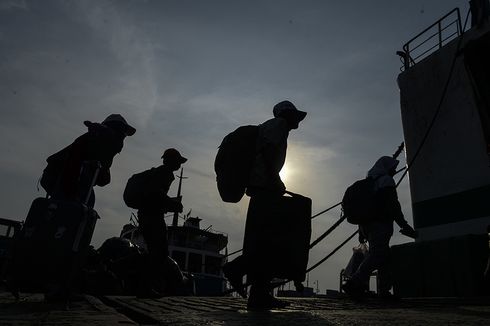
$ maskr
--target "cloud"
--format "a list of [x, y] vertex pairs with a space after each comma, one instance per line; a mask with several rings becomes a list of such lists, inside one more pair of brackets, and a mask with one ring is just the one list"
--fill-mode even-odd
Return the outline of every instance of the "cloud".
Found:
[[2, 0], [4, 1], [0, 2], [0, 10], [28, 10], [29, 8], [25, 0]]
[[133, 23], [131, 15], [121, 10], [116, 2], [108, 1], [91, 2], [82, 2], [70, 3], [69, 10], [74, 5], [76, 14], [73, 18], [88, 26], [97, 41], [107, 46], [112, 63], [118, 69], [114, 76], [117, 80], [117, 88], [111, 88], [103, 99], [102, 106], [115, 108], [130, 118], [131, 121], [136, 121], [136, 125], [143, 127], [147, 124], [156, 108], [159, 95], [157, 91], [158, 87], [155, 72], [160, 68], [155, 61], [155, 49], [151, 41], [146, 37], [146, 33]]

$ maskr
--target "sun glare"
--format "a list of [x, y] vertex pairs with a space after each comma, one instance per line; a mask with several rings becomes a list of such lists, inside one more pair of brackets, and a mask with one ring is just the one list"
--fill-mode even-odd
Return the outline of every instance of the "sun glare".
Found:
[[286, 185], [290, 180], [291, 174], [291, 170], [286, 163], [281, 170], [279, 174], [280, 174], [281, 179]]

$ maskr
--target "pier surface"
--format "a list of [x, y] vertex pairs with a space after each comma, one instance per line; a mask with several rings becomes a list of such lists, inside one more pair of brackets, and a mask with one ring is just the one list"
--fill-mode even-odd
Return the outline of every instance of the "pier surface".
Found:
[[246, 300], [228, 297], [167, 297], [159, 299], [143, 299], [125, 296], [108, 296], [99, 298], [84, 296], [80, 301], [72, 302], [68, 307], [61, 304], [48, 304], [43, 301], [43, 296], [38, 294], [25, 295], [17, 302], [9, 293], [0, 293], [0, 325], [183, 325], [187, 326], [220, 325], [232, 326], [253, 325], [305, 325], [309, 326], [324, 325], [470, 325], [490, 325], [490, 298], [464, 299], [408, 299], [390, 303], [373, 299], [357, 302], [344, 298], [335, 299], [329, 298], [285, 298], [290, 304], [289, 308], [268, 312], [247, 312], [246, 307]]

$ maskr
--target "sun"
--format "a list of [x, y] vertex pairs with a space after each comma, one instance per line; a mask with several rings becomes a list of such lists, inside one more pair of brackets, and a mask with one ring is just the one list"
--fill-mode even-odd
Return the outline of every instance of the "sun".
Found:
[[286, 164], [285, 164], [281, 170], [279, 174], [280, 174], [281, 179], [285, 184], [289, 181], [290, 181], [291, 176], [292, 172], [291, 168]]

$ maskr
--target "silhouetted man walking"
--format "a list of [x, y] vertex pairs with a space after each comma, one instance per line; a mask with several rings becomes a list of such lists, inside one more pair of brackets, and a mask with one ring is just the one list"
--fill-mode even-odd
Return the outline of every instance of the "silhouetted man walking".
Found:
[[111, 182], [110, 169], [114, 156], [122, 150], [125, 137], [133, 135], [136, 131], [120, 114], [111, 114], [101, 123], [84, 122], [89, 131], [79, 137], [71, 144], [47, 159], [48, 165], [44, 170], [40, 182], [51, 198], [38, 198], [33, 201], [21, 232], [15, 241], [9, 281], [13, 286], [22, 288], [23, 284], [37, 284], [45, 293], [45, 299], [49, 301], [67, 300], [78, 291], [80, 272], [85, 260], [98, 216], [93, 208], [95, 201], [93, 185], [104, 186]]
[[48, 165], [44, 170], [40, 182], [42, 186], [52, 198], [56, 199], [81, 200], [81, 196], [86, 196], [87, 191], [91, 191], [88, 206], [93, 207], [95, 202], [95, 196], [87, 182], [83, 177], [92, 178], [88, 174], [95, 171], [83, 171], [85, 162], [99, 162], [101, 167], [95, 184], [102, 187], [110, 183], [111, 178], [110, 173], [110, 169], [115, 155], [121, 152], [125, 137], [133, 135], [136, 129], [129, 125], [123, 117], [119, 114], [111, 114], [101, 123], [95, 123], [88, 121], [83, 122], [88, 128], [88, 132], [79, 137], [71, 144], [60, 151], [48, 157], [47, 161]]
[[393, 178], [399, 161], [389, 156], [382, 156], [374, 165], [368, 173], [368, 177], [374, 179], [376, 207], [377, 207], [377, 216], [368, 222], [359, 225], [359, 237], [361, 242], [369, 242], [369, 250], [365, 258], [350, 280], [346, 282], [343, 286], [344, 291], [351, 296], [358, 297], [363, 295], [366, 291], [365, 284], [368, 284], [371, 273], [376, 269], [378, 272], [378, 286], [380, 297], [385, 298], [391, 297], [390, 290], [392, 286], [392, 280], [390, 264], [390, 250], [389, 243], [393, 233], [393, 220], [401, 227], [400, 233], [415, 239], [416, 233], [412, 227], [407, 223], [401, 210], [400, 204], [398, 200], [395, 182]]
[[285, 192], [286, 188], [280, 177], [279, 173], [285, 163], [288, 137], [290, 130], [298, 128], [299, 124], [306, 116], [306, 112], [300, 111], [289, 101], [282, 101], [274, 106], [273, 110], [274, 118], [267, 121], [259, 126], [256, 149], [256, 154], [251, 171], [247, 194], [251, 196], [245, 231], [243, 255], [224, 266], [223, 270], [232, 285], [242, 296], [246, 295], [242, 283], [243, 275], [248, 274], [247, 279], [251, 284], [250, 296], [248, 302], [248, 310], [265, 310], [283, 307], [287, 304], [271, 296], [271, 281], [273, 276], [268, 267], [267, 258], [261, 252], [267, 245], [266, 234], [275, 230], [262, 230], [263, 222], [269, 217], [263, 215], [266, 210], [262, 205], [271, 205], [278, 204]]
[[167, 257], [169, 256], [167, 234], [167, 227], [164, 218], [165, 212], [182, 212], [183, 208], [179, 198], [170, 198], [167, 194], [171, 185], [175, 178], [173, 173], [179, 169], [183, 163], [187, 161], [175, 148], [169, 148], [162, 154], [163, 164], [156, 168], [151, 169], [141, 190], [144, 196], [138, 211], [139, 227], [147, 246], [150, 261], [148, 274], [150, 278], [149, 282], [152, 283], [149, 289], [145, 289], [149, 293], [143, 293], [142, 296], [158, 296], [163, 294], [167, 285], [165, 284], [166, 266]]

